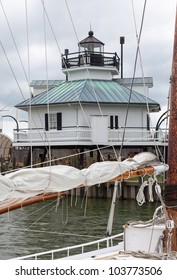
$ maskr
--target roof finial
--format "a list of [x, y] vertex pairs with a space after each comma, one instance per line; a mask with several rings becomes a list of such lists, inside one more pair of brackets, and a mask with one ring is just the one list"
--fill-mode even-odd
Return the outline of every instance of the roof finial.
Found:
[[89, 36], [92, 37], [94, 33], [93, 32], [91, 26], [91, 21], [90, 24], [90, 31], [88, 33]]
[[90, 24], [90, 31], [92, 31], [91, 25], [91, 21]]

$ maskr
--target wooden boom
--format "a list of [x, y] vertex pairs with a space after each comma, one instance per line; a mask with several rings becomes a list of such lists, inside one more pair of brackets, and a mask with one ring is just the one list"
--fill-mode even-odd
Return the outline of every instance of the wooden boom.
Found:
[[[27, 206], [37, 203], [38, 203], [53, 199], [58, 199], [56, 198], [61, 197], [67, 194], [67, 192], [56, 192], [58, 193], [54, 193], [42, 194], [40, 195], [16, 202], [8, 204], [8, 200], [7, 203], [7, 205], [0, 206], [0, 214], [2, 214]], [[124, 173], [110, 180], [110, 182], [115, 181], [119, 181], [127, 179], [133, 177], [143, 176], [148, 175], [152, 175], [154, 172], [155, 171], [153, 167], [145, 167], [147, 168], [142, 168]], [[78, 186], [81, 187], [85, 187], [83, 184], [82, 186]]]
[[110, 179], [110, 183], [112, 181], [119, 181], [124, 180], [135, 177], [143, 176], [148, 175], [152, 175], [155, 171], [156, 170], [152, 167], [145, 167], [147, 168], [142, 168], [135, 170], [131, 170], [133, 171], [126, 172], [116, 177], [111, 180]]
[[56, 193], [42, 194], [35, 197], [32, 197], [25, 200], [20, 200], [19, 202], [11, 203], [11, 204], [6, 206], [0, 207], [0, 214], [3, 214], [8, 212], [11, 211], [27, 206], [37, 203], [38, 203], [53, 199], [58, 199], [56, 198], [61, 197], [67, 194], [65, 193], [67, 192], [63, 192], [59, 193]]

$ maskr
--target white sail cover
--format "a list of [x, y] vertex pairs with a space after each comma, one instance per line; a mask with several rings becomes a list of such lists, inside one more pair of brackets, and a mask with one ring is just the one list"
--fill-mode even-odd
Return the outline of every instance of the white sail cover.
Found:
[[112, 161], [96, 162], [89, 167], [85, 169], [80, 170], [76, 168], [69, 166], [61, 165], [57, 165], [48, 167], [32, 168], [21, 169], [17, 171], [4, 175], [5, 176], [0, 175], [0, 207], [4, 206], [7, 201], [12, 203], [20, 200], [24, 200], [41, 194], [67, 191], [80, 186], [90, 186], [101, 183], [105, 182], [110, 181], [114, 178], [128, 171], [135, 170], [143, 166], [153, 166], [157, 171], [155, 172], [163, 172], [168, 170], [168, 166], [164, 164], [160, 164], [157, 160], [156, 156], [150, 153], [147, 152], [137, 155], [133, 158], [122, 161], [124, 162]]

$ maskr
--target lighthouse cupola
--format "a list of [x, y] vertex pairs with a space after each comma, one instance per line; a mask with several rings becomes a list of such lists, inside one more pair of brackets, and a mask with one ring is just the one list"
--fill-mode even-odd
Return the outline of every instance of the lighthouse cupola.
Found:
[[109, 53], [104, 51], [104, 43], [94, 37], [94, 32], [90, 30], [87, 37], [78, 43], [78, 52], [70, 53], [67, 48], [64, 55], [62, 55], [62, 70], [66, 75], [68, 81], [74, 80], [93, 79], [98, 80], [96, 79], [107, 80], [112, 80], [114, 76], [119, 74], [119, 62], [120, 60], [116, 52], [114, 53]]
[[79, 45], [79, 52], [85, 52], [92, 53], [90, 54], [96, 53], [100, 54], [104, 52], [104, 43], [97, 39], [92, 35], [94, 35], [93, 31], [90, 30], [88, 33], [89, 36], [81, 41], [78, 45]]

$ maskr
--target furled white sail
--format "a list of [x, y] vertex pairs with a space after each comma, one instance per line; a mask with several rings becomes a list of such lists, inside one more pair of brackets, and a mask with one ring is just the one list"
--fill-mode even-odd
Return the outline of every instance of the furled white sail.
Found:
[[133, 158], [122, 161], [124, 162], [112, 161], [96, 162], [89, 167], [85, 169], [80, 170], [76, 168], [69, 166], [61, 165], [57, 165], [48, 167], [32, 168], [28, 168], [19, 170], [15, 172], [10, 173], [4, 176], [0, 175], [0, 208], [4, 206], [8, 202], [13, 203], [18, 201], [23, 200], [42, 194], [49, 193], [55, 193], [66, 191], [81, 186], [90, 186], [101, 183], [105, 182], [110, 181], [120, 175], [130, 171], [141, 167], [145, 165], [151, 166], [153, 165], [155, 170], [159, 168], [160, 172], [165, 172], [168, 168], [168, 166], [163, 164], [157, 163], [157, 158], [153, 154], [149, 153], [142, 153]]

